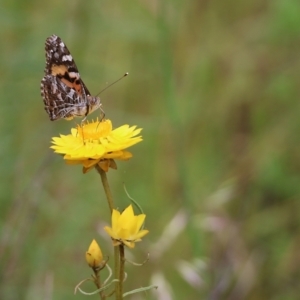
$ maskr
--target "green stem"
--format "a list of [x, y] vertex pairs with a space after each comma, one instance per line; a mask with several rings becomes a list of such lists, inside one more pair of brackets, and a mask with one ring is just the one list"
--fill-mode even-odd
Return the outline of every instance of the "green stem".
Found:
[[[94, 269], [93, 268], [94, 274], [94, 280], [95, 284], [99, 290], [102, 287], [100, 277], [99, 271]], [[106, 299], [106, 295], [105, 297], [104, 291], [101, 291], [99, 292], [100, 298], [102, 300]]]
[[100, 174], [103, 186], [106, 196], [110, 210], [111, 214], [112, 213], [114, 206], [113, 200], [110, 188], [109, 187], [108, 181], [107, 179], [106, 172], [101, 169], [98, 165], [96, 165], [96, 169], [98, 172]]
[[123, 290], [124, 274], [124, 270], [125, 256], [124, 245], [121, 245], [117, 248], [119, 248], [119, 260], [120, 264], [119, 271], [119, 287], [120, 293], [122, 297], [122, 298], [119, 299], [123, 299]]
[[[114, 247], [114, 272], [115, 278], [119, 279], [115, 284], [115, 290], [116, 300], [121, 300], [123, 299], [122, 294], [123, 278], [123, 274], [121, 279], [119, 275], [120, 274], [120, 251], [119, 247]], [[107, 179], [106, 172], [101, 169], [98, 165], [96, 165], [96, 169], [99, 174], [100, 174], [103, 186], [111, 213], [112, 213], [114, 206], [114, 204], [110, 188], [109, 187], [108, 181]], [[122, 271], [124, 274], [124, 263], [122, 264], [123, 266]]]
[[122, 284], [119, 277], [120, 263], [120, 251], [119, 247], [115, 246], [114, 249], [114, 258], [115, 266], [114, 270], [115, 278], [118, 279], [115, 284], [116, 300], [122, 300], [122, 292], [121, 287], [122, 289]]

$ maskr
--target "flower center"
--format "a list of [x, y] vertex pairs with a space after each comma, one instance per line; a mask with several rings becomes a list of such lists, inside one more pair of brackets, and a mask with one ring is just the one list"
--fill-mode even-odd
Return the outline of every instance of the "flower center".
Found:
[[87, 123], [82, 125], [78, 125], [77, 128], [77, 132], [79, 137], [84, 139], [85, 140], [93, 141], [97, 140], [97, 142], [100, 138], [107, 137], [110, 133], [112, 129], [111, 122], [107, 120], [104, 120], [106, 121]]

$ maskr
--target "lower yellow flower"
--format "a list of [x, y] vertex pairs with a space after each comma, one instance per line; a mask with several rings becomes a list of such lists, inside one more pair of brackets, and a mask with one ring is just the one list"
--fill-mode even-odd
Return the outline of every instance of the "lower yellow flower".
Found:
[[88, 264], [91, 268], [102, 268], [100, 267], [104, 264], [103, 260], [103, 257], [102, 252], [98, 244], [94, 238], [90, 245], [88, 250], [86, 253], [86, 260]]
[[53, 144], [50, 148], [54, 149], [55, 153], [64, 154], [64, 158], [68, 164], [82, 164], [84, 174], [92, 168], [97, 165], [107, 172], [109, 168], [117, 168], [114, 159], [123, 160], [127, 160], [131, 158], [132, 154], [124, 149], [128, 148], [141, 141], [142, 141], [142, 137], [136, 135], [139, 135], [142, 129], [136, 129], [136, 126], [124, 125], [113, 130], [111, 120], [105, 120], [100, 122], [98, 121], [84, 124], [71, 129], [71, 134], [67, 135], [60, 135], [60, 137], [53, 137], [52, 142]]
[[140, 239], [150, 231], [146, 230], [140, 230], [144, 222], [146, 215], [142, 214], [135, 216], [133, 210], [132, 205], [130, 205], [121, 213], [114, 209], [112, 215], [112, 227], [105, 226], [104, 228], [111, 237], [113, 241], [113, 245], [116, 246], [123, 244], [130, 248], [134, 248], [136, 242], [142, 241]]

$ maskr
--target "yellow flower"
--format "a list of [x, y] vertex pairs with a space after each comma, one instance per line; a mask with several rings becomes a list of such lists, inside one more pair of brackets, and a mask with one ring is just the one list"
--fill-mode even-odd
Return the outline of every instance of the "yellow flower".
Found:
[[113, 208], [112, 219], [112, 227], [105, 226], [104, 228], [111, 237], [113, 241], [113, 245], [116, 246], [123, 244], [130, 248], [134, 248], [136, 242], [141, 241], [141, 238], [146, 235], [150, 231], [146, 230], [140, 230], [144, 222], [146, 215], [142, 214], [135, 216], [133, 210], [132, 205], [130, 205], [121, 213]]
[[142, 137], [136, 135], [139, 135], [142, 129], [136, 129], [136, 126], [124, 125], [113, 130], [111, 120], [105, 120], [100, 122], [98, 121], [84, 124], [71, 129], [71, 134], [67, 135], [60, 135], [60, 137], [53, 137], [52, 142], [53, 144], [50, 148], [54, 149], [55, 153], [63, 154], [65, 159], [68, 164], [82, 164], [84, 174], [92, 168], [97, 165], [107, 172], [110, 167], [116, 169], [116, 165], [113, 159], [123, 160], [127, 160], [131, 158], [132, 154], [124, 149], [130, 147], [138, 142], [142, 141]]
[[88, 264], [91, 268], [98, 268], [102, 266], [103, 262], [103, 257], [102, 252], [98, 244], [94, 238], [90, 245], [88, 250], [86, 253], [86, 260]]

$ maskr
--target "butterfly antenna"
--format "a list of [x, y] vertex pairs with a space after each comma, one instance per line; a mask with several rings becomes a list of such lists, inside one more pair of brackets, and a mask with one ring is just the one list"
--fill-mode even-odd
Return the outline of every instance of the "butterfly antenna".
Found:
[[112, 83], [110, 84], [97, 94], [96, 97], [98, 96], [107, 89], [119, 81], [125, 77], [129, 75], [129, 74], [127, 71], [124, 75]]

